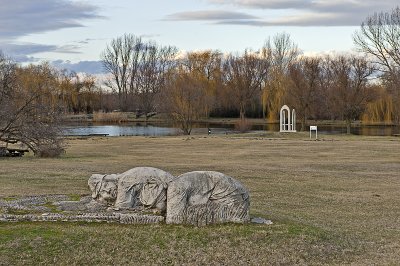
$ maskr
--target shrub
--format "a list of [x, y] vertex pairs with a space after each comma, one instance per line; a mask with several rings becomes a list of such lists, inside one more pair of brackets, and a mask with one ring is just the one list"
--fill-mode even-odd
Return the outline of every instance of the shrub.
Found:
[[241, 119], [235, 123], [235, 130], [240, 131], [238, 132], [244, 133], [250, 130], [252, 125], [250, 121], [246, 119]]
[[47, 144], [39, 146], [39, 148], [35, 154], [36, 155], [39, 157], [46, 158], [53, 158], [58, 157], [65, 153], [65, 149], [62, 143], [55, 143], [53, 144]]
[[113, 122], [117, 123], [126, 122], [128, 121], [128, 116], [126, 113], [118, 112], [107, 113], [99, 112], [95, 112], [93, 115], [93, 121], [96, 122]]

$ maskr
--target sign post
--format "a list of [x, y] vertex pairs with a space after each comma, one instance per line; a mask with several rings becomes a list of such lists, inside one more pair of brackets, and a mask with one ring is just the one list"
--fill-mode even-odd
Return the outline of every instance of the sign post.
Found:
[[317, 133], [318, 135], [317, 130], [317, 126], [310, 126], [310, 140], [312, 137], [312, 131], [315, 131], [315, 137], [316, 135], [315, 139], [317, 140]]

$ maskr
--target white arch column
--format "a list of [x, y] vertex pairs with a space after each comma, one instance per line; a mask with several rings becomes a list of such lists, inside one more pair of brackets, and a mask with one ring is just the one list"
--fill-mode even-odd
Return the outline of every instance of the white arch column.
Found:
[[[286, 105], [284, 105], [280, 110], [280, 132], [296, 132], [296, 113], [294, 108], [292, 112], [291, 112], [289, 107]], [[287, 123], [286, 121], [287, 118]]]

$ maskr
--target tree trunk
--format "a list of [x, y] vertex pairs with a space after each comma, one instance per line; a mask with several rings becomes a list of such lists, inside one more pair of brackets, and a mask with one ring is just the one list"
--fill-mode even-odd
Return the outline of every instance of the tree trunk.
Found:
[[346, 134], [351, 134], [351, 120], [350, 119], [346, 119]]
[[245, 108], [243, 104], [241, 104], [240, 109], [240, 120], [243, 121], [245, 120]]
[[307, 121], [306, 115], [304, 115], [301, 122], [301, 130], [299, 131], [306, 131], [306, 119]]

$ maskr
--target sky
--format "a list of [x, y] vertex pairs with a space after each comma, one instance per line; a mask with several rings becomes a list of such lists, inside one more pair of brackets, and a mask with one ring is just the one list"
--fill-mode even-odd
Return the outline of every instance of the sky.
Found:
[[183, 51], [195, 51], [209, 49], [218, 50], [222, 52], [240, 52], [246, 49], [258, 50], [268, 38], [283, 32], [290, 34], [292, 39], [304, 53], [318, 53], [345, 52], [354, 50], [352, 35], [359, 27], [366, 17], [380, 11], [389, 11], [399, 5], [398, 0], [377, 1], [373, 0], [142, 0], [12, 0], [0, 0], [0, 48], [6, 55], [23, 64], [47, 61], [60, 68], [67, 68], [74, 71], [98, 74], [103, 71], [100, 60], [101, 53], [112, 39], [128, 33], [165, 45], [172, 45]]

